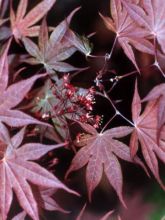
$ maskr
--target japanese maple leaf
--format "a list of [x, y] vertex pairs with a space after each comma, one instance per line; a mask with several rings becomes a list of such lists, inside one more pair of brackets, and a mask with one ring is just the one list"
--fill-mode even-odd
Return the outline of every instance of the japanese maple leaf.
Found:
[[[144, 30], [133, 21], [127, 12], [127, 11], [123, 6], [122, 8], [121, 0], [111, 0], [111, 14], [113, 19], [112, 19], [108, 17], [104, 17], [102, 14], [101, 16], [107, 28], [112, 31], [116, 33], [116, 38], [123, 49], [126, 55], [133, 63], [137, 69], [138, 71], [139, 69], [137, 65], [132, 46], [134, 47], [138, 50], [146, 53], [153, 54], [153, 47], [152, 45], [149, 41], [145, 39], [146, 35], [146, 31]], [[134, 0], [134, 2], [138, 2], [138, 0]]]
[[0, 161], [0, 208], [2, 220], [6, 220], [8, 212], [9, 212], [13, 197], [13, 190], [17, 197], [18, 201], [20, 205], [23, 209], [32, 219], [37, 220], [39, 219], [38, 214], [38, 206], [29, 183], [29, 182], [37, 186], [42, 187], [48, 188], [52, 187], [56, 188], [61, 188], [69, 192], [76, 193], [69, 189], [52, 174], [45, 169], [40, 166], [32, 161], [38, 159], [49, 151], [60, 147], [66, 144], [50, 145], [45, 145], [37, 143], [27, 143], [20, 147], [22, 141], [23, 141], [25, 130], [25, 128], [23, 128], [15, 135], [11, 138], [9, 142], [6, 142], [6, 150], [3, 146], [3, 154]]
[[23, 38], [23, 42], [27, 51], [33, 58], [25, 61], [31, 64], [43, 64], [47, 72], [51, 73], [55, 71], [66, 72], [76, 70], [76, 68], [66, 63], [62, 62], [64, 60], [70, 57], [76, 50], [77, 49], [67, 41], [66, 40], [62, 40], [64, 37], [68, 28], [68, 25], [74, 13], [70, 13], [72, 14], [65, 20], [60, 23], [54, 30], [51, 34], [49, 40], [48, 33], [48, 28], [45, 19], [43, 21], [40, 30], [40, 32], [38, 40], [38, 46], [31, 40], [27, 38]]
[[[50, 116], [52, 120], [54, 127], [54, 132], [52, 129], [46, 130], [46, 128], [44, 125], [42, 130], [40, 130], [40, 135], [44, 134], [43, 135], [48, 138], [56, 140], [56, 143], [60, 143], [63, 139], [64, 140], [68, 139], [69, 135], [69, 129], [68, 131], [67, 121], [65, 117], [66, 114], [58, 115], [57, 112], [61, 110], [61, 109], [66, 110], [64, 109], [71, 106], [71, 104], [68, 99], [64, 96], [65, 95], [59, 91], [64, 88], [63, 87], [61, 79], [57, 81], [58, 89], [57, 87], [56, 93], [55, 91], [53, 95], [52, 85], [53, 85], [51, 81], [47, 80], [42, 88], [37, 91], [36, 96], [35, 94], [36, 99], [33, 99], [31, 104], [29, 107], [30, 111], [35, 114], [42, 118], [46, 118]], [[61, 100], [63, 100], [66, 106], [62, 105]], [[58, 96], [57, 98], [54, 94], [57, 94], [58, 92]], [[58, 108], [54, 107], [58, 105]], [[56, 86], [55, 83], [54, 86]], [[64, 99], [61, 98], [65, 97], [64, 98]]]
[[[52, 136], [57, 139], [57, 144], [59, 141], [59, 139], [65, 140], [70, 137], [69, 126], [68, 120], [71, 121], [86, 121], [90, 120], [94, 122], [94, 119], [91, 117], [86, 117], [88, 113], [90, 113], [92, 107], [92, 103], [93, 95], [90, 90], [76, 87], [70, 84], [70, 85], [66, 87], [67, 83], [69, 83], [69, 79], [66, 80], [66, 75], [61, 79], [57, 79], [54, 82], [50, 80], [45, 81], [45, 85], [37, 91], [36, 90], [35, 97], [36, 97], [28, 107], [30, 111], [42, 118], [48, 119], [51, 118], [56, 132], [56, 136], [50, 129], [47, 133], [44, 132], [45, 137], [50, 137]], [[86, 109], [86, 102], [88, 107]]]
[[165, 24], [164, 19], [165, 9], [164, 0], [144, 0], [140, 1], [140, 5], [134, 4], [134, 2], [129, 0], [120, 0], [124, 3], [123, 4], [127, 10], [133, 20], [140, 25], [143, 26], [148, 33], [148, 35], [149, 35], [156, 39], [161, 47], [162, 50], [165, 54], [165, 41], [164, 37], [165, 33]]
[[29, 12], [26, 15], [26, 12], [28, 4], [28, 0], [20, 0], [17, 10], [16, 15], [13, 9], [11, 4], [10, 11], [10, 17], [12, 33], [14, 36], [16, 40], [18, 40], [25, 36], [38, 36], [39, 32], [39, 26], [34, 26], [38, 21], [42, 19], [45, 14], [51, 9], [56, 0], [44, 0], [42, 1]]
[[6, 48], [0, 58], [0, 94], [1, 92], [0, 101], [0, 122], [4, 122], [10, 126], [14, 126], [15, 127], [38, 123], [41, 124], [45, 124], [24, 113], [19, 110], [12, 109], [15, 107], [22, 101], [33, 85], [36, 80], [44, 76], [46, 76], [41, 74], [34, 76], [25, 80], [22, 80], [16, 83], [11, 85], [8, 88], [8, 77], [9, 79], [8, 62], [7, 54], [10, 44], [10, 40]]
[[[125, 205], [123, 200], [122, 191], [123, 180], [121, 168], [117, 157], [130, 162], [134, 162], [133, 161], [130, 156], [130, 151], [128, 146], [121, 142], [113, 138], [120, 138], [127, 135], [132, 131], [132, 127], [119, 127], [113, 128], [108, 130], [103, 133], [98, 133], [92, 126], [88, 125], [83, 125], [83, 127], [91, 136], [88, 135], [86, 141], [86, 145], [79, 150], [73, 159], [70, 167], [66, 175], [67, 176], [73, 171], [77, 170], [81, 168], [87, 164], [86, 175], [86, 180], [88, 191], [89, 200], [91, 200], [91, 195], [93, 191], [99, 183], [102, 177], [103, 171], [104, 171], [110, 183], [117, 193], [119, 197], [121, 202]], [[135, 161], [143, 166], [137, 156]], [[84, 142], [84, 136], [83, 138], [83, 144]]]
[[[52, 197], [57, 190], [57, 189], [52, 188], [48, 188], [46, 189], [42, 188], [40, 189], [40, 186], [39, 189], [41, 190], [39, 190], [35, 188], [34, 193], [36, 201], [37, 201], [38, 207], [49, 211], [55, 211], [57, 210], [64, 213], [68, 213], [69, 212], [60, 207], [57, 203]], [[12, 220], [24, 220], [26, 216], [26, 212], [25, 211], [21, 211], [23, 212], [19, 213], [15, 216], [14, 216]]]
[[77, 50], [79, 50], [85, 53], [87, 53], [83, 46], [81, 46], [82, 44], [83, 43], [78, 41], [78, 37], [69, 29], [69, 25], [73, 16], [75, 12], [79, 10], [79, 8], [77, 8], [63, 21], [55, 28], [54, 29], [49, 38], [48, 33], [48, 28], [45, 19], [43, 21], [40, 30], [38, 41], [38, 46], [31, 40], [27, 38], [23, 38], [23, 42], [27, 51], [34, 58], [31, 58], [25, 61], [33, 65], [38, 64], [43, 64], [48, 73], [54, 73], [54, 71], [64, 72], [68, 72], [79, 69], [79, 68], [74, 67], [69, 64], [61, 61], [63, 61], [68, 58]]
[[150, 101], [141, 115], [140, 116], [141, 110], [141, 101], [137, 88], [137, 82], [136, 82], [134, 95], [132, 103], [132, 116], [135, 127], [132, 133], [130, 142], [131, 154], [133, 158], [136, 153], [137, 153], [138, 147], [138, 142], [140, 142], [140, 144], [143, 156], [148, 166], [157, 180], [163, 188], [165, 188], [164, 187], [159, 175], [158, 161], [156, 156], [158, 156], [165, 164], [165, 156], [163, 157], [165, 153], [162, 148], [158, 146], [157, 139], [157, 134], [158, 124], [157, 119], [158, 105], [158, 101]]
[[159, 98], [158, 109], [158, 116], [157, 114], [158, 120], [158, 128], [162, 128], [161, 127], [165, 122], [165, 83], [162, 83], [162, 84], [155, 86], [143, 100], [144, 101], [149, 101], [154, 100]]

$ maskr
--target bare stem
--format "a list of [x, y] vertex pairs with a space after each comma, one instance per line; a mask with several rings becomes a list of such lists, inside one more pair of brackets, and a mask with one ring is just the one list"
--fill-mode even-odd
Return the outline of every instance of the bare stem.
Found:
[[[103, 94], [99, 92], [96, 93], [99, 95], [100, 95], [108, 100], [115, 111], [115, 118], [117, 114], [118, 115], [119, 115], [132, 126], [134, 127], [134, 124], [122, 114], [120, 113], [110, 98], [106, 92], [107, 91], [103, 91], [104, 94]], [[107, 125], [110, 123], [109, 121]]]
[[111, 57], [117, 42], [118, 37], [116, 36], [114, 41], [110, 52], [107, 57], [108, 59], [108, 61]]
[[111, 119], [110, 117], [110, 119], [105, 125], [102, 129], [100, 133], [103, 133], [104, 131], [111, 122], [117, 115], [116, 112]]
[[84, 67], [86, 68], [82, 68], [71, 75], [70, 74], [70, 78], [71, 80], [80, 73], [86, 70], [90, 69], [90, 67]]

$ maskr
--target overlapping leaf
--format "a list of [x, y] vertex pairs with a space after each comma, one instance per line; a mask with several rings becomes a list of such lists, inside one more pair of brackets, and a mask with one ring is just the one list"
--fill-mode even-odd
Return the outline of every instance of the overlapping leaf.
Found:
[[59, 206], [59, 205], [52, 197], [55, 193], [58, 190], [53, 188], [42, 189], [41, 187], [40, 192], [40, 197], [39, 206], [44, 209], [50, 211], [55, 211], [57, 210], [64, 213], [68, 213], [69, 212], [65, 210]]
[[[88, 116], [90, 113], [92, 105], [92, 101], [93, 97], [90, 90], [72, 86], [74, 85], [69, 84], [71, 90], [66, 86], [69, 82], [63, 79], [67, 76], [65, 76], [61, 79], [59, 79], [54, 82], [47, 80], [44, 86], [35, 93], [36, 98], [32, 102], [28, 108], [39, 117], [47, 119], [51, 118], [56, 132], [56, 136], [51, 128], [46, 133], [44, 132], [45, 136], [50, 137], [53, 135], [57, 142], [58, 143], [60, 139], [64, 140], [68, 139], [70, 135], [68, 121], [87, 121], [89, 120], [94, 123], [94, 118]], [[86, 105], [84, 99], [87, 100], [87, 108]]]
[[133, 1], [129, 0], [121, 0], [133, 20], [140, 25], [143, 26], [148, 33], [148, 35], [152, 36], [152, 38], [156, 38], [158, 42], [161, 47], [162, 51], [165, 52], [165, 37], [164, 39], [165, 31], [165, 24], [164, 19], [165, 9], [164, 0], [142, 0], [139, 5], [135, 4], [134, 3]]
[[76, 68], [66, 63], [62, 62], [64, 60], [71, 56], [76, 50], [76, 48], [70, 45], [71, 44], [67, 41], [62, 41], [66, 32], [68, 28], [68, 22], [65, 20], [58, 25], [51, 34], [50, 39], [48, 39], [48, 30], [47, 25], [45, 20], [44, 19], [40, 30], [40, 31], [38, 43], [39, 47], [35, 44], [31, 40], [27, 38], [23, 38], [23, 40], [25, 47], [28, 52], [33, 58], [25, 61], [31, 64], [43, 64], [48, 73], [53, 73], [54, 71], [67, 72], [71, 71], [76, 70]]
[[[113, 187], [117, 193], [119, 197], [121, 202], [124, 204], [122, 193], [123, 179], [121, 169], [119, 162], [117, 158], [120, 158], [129, 162], [133, 162], [130, 156], [130, 151], [128, 146], [114, 138], [120, 138], [129, 134], [133, 129], [129, 127], [119, 127], [113, 128], [108, 130], [103, 133], [98, 133], [92, 126], [88, 125], [82, 126], [87, 132], [91, 134], [91, 136], [88, 135], [86, 141], [86, 145], [80, 149], [73, 159], [70, 167], [66, 175], [67, 177], [70, 172], [80, 169], [87, 164], [86, 175], [86, 180], [88, 191], [89, 198], [91, 201], [91, 195], [93, 191], [99, 183], [102, 177], [104, 171], [110, 183]], [[135, 161], [143, 166], [140, 160], [136, 156]], [[84, 144], [84, 137], [83, 142]]]
[[158, 110], [158, 116], [157, 114], [158, 120], [158, 128], [162, 128], [161, 127], [165, 122], [165, 83], [163, 83], [159, 85], [154, 87], [149, 93], [143, 100], [144, 101], [149, 101], [159, 99]]
[[[116, 33], [116, 37], [119, 43], [128, 57], [133, 63], [138, 70], [138, 68], [132, 46], [141, 51], [146, 53], [153, 54], [153, 47], [151, 43], [145, 38], [147, 34], [146, 31], [136, 24], [131, 18], [124, 7], [122, 7], [121, 0], [112, 0], [111, 3], [111, 13], [113, 20], [108, 17], [104, 17], [102, 14], [101, 16], [107, 28], [112, 31]], [[134, 2], [138, 2], [138, 0], [134, 0]]]
[[[3, 156], [1, 157], [0, 170], [0, 209], [2, 217], [2, 220], [6, 220], [8, 212], [9, 212], [13, 196], [12, 189], [16, 195], [20, 205], [25, 211], [28, 215], [32, 217], [32, 219], [37, 220], [39, 219], [38, 214], [38, 206], [29, 184], [29, 182], [41, 187], [50, 188], [48, 187], [61, 188], [72, 193], [76, 193], [69, 189], [52, 174], [37, 164], [30, 161], [39, 159], [40, 157], [44, 155], [49, 151], [60, 147], [65, 144], [51, 145], [45, 145], [37, 143], [27, 143], [20, 147], [22, 141], [24, 137], [25, 128], [21, 129], [16, 135], [12, 137], [8, 143], [6, 143], [6, 148], [3, 152]], [[46, 192], [45, 196], [49, 195]]]
[[[58, 189], [50, 188], [45, 188], [39, 187], [38, 190], [35, 186], [35, 189], [33, 191], [35, 198], [37, 202], [39, 210], [40, 209], [42, 209], [50, 211], [59, 211], [64, 213], [68, 213], [69, 212], [60, 207], [57, 203], [52, 197], [55, 193], [57, 190]], [[22, 211], [22, 212], [13, 217], [13, 219], [11, 220], [24, 220], [26, 216], [26, 212], [24, 211]]]
[[[32, 112], [38, 115], [42, 118], [47, 118], [50, 114], [54, 127], [54, 129], [44, 130], [46, 129], [44, 126], [43, 132], [39, 134], [41, 134], [41, 136], [44, 131], [44, 136], [51, 139], [56, 141], [58, 144], [61, 140], [65, 140], [68, 139], [69, 133], [67, 122], [66, 118], [65, 109], [66, 108], [72, 106], [68, 99], [63, 100], [62, 98], [65, 94], [60, 93], [60, 89], [64, 88], [63, 87], [61, 80], [58, 81], [58, 86], [56, 91], [58, 91], [57, 97], [53, 94], [52, 83], [50, 80], [47, 80], [42, 88], [38, 91], [36, 95], [36, 99], [33, 100], [30, 106]], [[58, 115], [58, 113], [62, 110], [60, 109], [64, 110], [64, 114]], [[64, 107], [61, 103], [61, 98], [65, 103], [65, 108]], [[57, 108], [54, 107], [57, 106]]]
[[42, 1], [29, 12], [26, 15], [26, 12], [28, 4], [28, 0], [20, 0], [17, 10], [17, 13], [15, 14], [11, 5], [10, 10], [10, 17], [12, 33], [14, 36], [16, 40], [23, 38], [21, 37], [30, 36], [38, 36], [39, 32], [39, 26], [34, 25], [38, 22], [38, 21], [42, 19], [45, 14], [51, 9], [54, 4], [56, 0], [44, 0]]
[[157, 156], [165, 163], [164, 151], [163, 150], [159, 145], [158, 147], [157, 137], [158, 121], [157, 123], [158, 102], [158, 100], [154, 101], [150, 101], [147, 105], [143, 113], [140, 116], [141, 110], [141, 101], [138, 92], [137, 88], [137, 84], [136, 82], [134, 96], [132, 104], [132, 116], [135, 127], [133, 133], [132, 133], [130, 142], [131, 152], [133, 158], [136, 154], [138, 149], [138, 142], [140, 142], [140, 144], [143, 156], [148, 166], [161, 186], [164, 188], [164, 187], [159, 175], [159, 170]]
[[68, 72], [79, 69], [64, 62], [63, 61], [68, 58], [77, 50], [79, 50], [86, 54], [89, 52], [85, 47], [83, 44], [75, 34], [69, 29], [69, 25], [72, 18], [75, 13], [80, 8], [77, 8], [63, 21], [54, 29], [49, 38], [48, 33], [48, 28], [45, 19], [43, 21], [40, 30], [38, 41], [38, 46], [31, 40], [27, 38], [23, 38], [23, 40], [25, 47], [28, 52], [33, 58], [31, 58], [25, 61], [33, 65], [38, 64], [43, 64], [48, 73], [52, 73], [55, 71], [64, 72]]
[[30, 124], [45, 124], [24, 113], [19, 110], [12, 109], [15, 107], [22, 101], [33, 85], [36, 80], [44, 76], [45, 75], [37, 75], [22, 81], [18, 82], [7, 87], [8, 85], [9, 72], [8, 69], [8, 61], [7, 54], [10, 43], [10, 41], [4, 52], [0, 58], [0, 94], [1, 92], [0, 101], [0, 122], [4, 122], [9, 125], [15, 127], [22, 126]]

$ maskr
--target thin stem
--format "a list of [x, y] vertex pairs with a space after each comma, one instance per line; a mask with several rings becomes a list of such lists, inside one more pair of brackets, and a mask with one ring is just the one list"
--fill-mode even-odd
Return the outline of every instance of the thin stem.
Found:
[[117, 35], [113, 43], [111, 50], [109, 54], [107, 52], [104, 57], [105, 61], [104, 59], [104, 64], [102, 68], [99, 72], [96, 78], [96, 81], [101, 78], [106, 71], [107, 63], [107, 61], [109, 61], [111, 57], [115, 47], [117, 40]]
[[115, 111], [115, 113], [117, 113], [118, 115], [118, 111], [116, 107], [106, 92], [107, 91], [103, 91], [104, 95], [104, 96], [110, 103]]
[[105, 125], [102, 129], [100, 133], [101, 135], [103, 133], [106, 128], [117, 115], [116, 112], [111, 119], [110, 117], [110, 119]]
[[134, 127], [134, 124], [122, 114], [120, 113], [110, 98], [107, 94], [106, 91], [103, 91], [104, 95], [101, 93], [99, 93], [97, 92], [98, 95], [100, 95], [108, 100], [112, 106], [115, 111], [115, 115], [119, 115], [125, 120], [132, 126]]
[[114, 81], [116, 82], [112, 85], [112, 87], [106, 92], [109, 93], [113, 90], [116, 85], [117, 85], [118, 81]]
[[135, 70], [122, 76], [118, 76], [118, 79], [122, 79], [126, 77], [131, 76], [139, 72], [137, 71], [139, 70]]
[[133, 123], [123, 115], [120, 113], [119, 115], [124, 119], [130, 124], [134, 127], [135, 127], [134, 123]]
[[118, 37], [116, 36], [114, 41], [110, 52], [108, 57], [106, 58], [110, 59], [111, 57], [117, 42]]
[[[136, 70], [133, 71], [122, 76], [118, 75], [120, 76], [115, 76], [115, 78], [111, 78], [109, 81], [115, 82], [114, 83], [111, 88], [106, 92], [109, 93], [110, 93], [117, 84], [119, 81], [120, 80], [127, 77], [131, 76], [139, 72]], [[144, 70], [155, 65], [156, 64], [150, 64], [152, 65], [148, 65], [140, 69], [140, 71]]]
[[90, 67], [84, 67], [86, 68], [82, 68], [71, 75], [70, 76], [70, 80], [71, 80], [76, 76], [83, 71], [90, 69]]
[[102, 56], [98, 55], [100, 56], [94, 55], [89, 54], [88, 56], [87, 54], [87, 58], [101, 58], [105, 59], [105, 56]]
[[[136, 73], [138, 73], [138, 70], [135, 70], [122, 76], [118, 76], [118, 79], [122, 79], [129, 76], [134, 75]], [[153, 66], [155, 64], [150, 64], [152, 65], [148, 65], [144, 67], [139, 69], [140, 71], [144, 70]]]

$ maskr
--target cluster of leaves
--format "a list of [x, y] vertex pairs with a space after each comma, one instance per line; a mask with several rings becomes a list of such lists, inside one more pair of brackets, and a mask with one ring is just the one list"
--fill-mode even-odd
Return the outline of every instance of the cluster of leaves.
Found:
[[[136, 79], [132, 105], [132, 121], [128, 120], [117, 108], [111, 99], [111, 93], [104, 88], [102, 77], [106, 72], [105, 64], [109, 62], [116, 44], [118, 42], [125, 54], [132, 62], [136, 69], [133, 74], [143, 74], [136, 60], [135, 50], [152, 55], [154, 60], [153, 64], [165, 78], [163, 70], [160, 65], [160, 60], [164, 57], [165, 49], [165, 41], [164, 36], [165, 26], [163, 18], [165, 10], [163, 0], [110, 0], [112, 18], [100, 15], [107, 28], [117, 34], [111, 52], [102, 57], [106, 62], [95, 78], [93, 87], [85, 88], [76, 86], [71, 81], [75, 75], [84, 70], [84, 68], [75, 67], [65, 61], [77, 51], [81, 52], [85, 57], [99, 59], [99, 57], [91, 55], [91, 45], [88, 38], [82, 37], [72, 31], [69, 26], [72, 18], [79, 8], [76, 9], [56, 27], [51, 27], [47, 25], [45, 16], [55, 3], [55, 0], [43, 0], [27, 13], [28, 0], [19, 0], [16, 11], [13, 8], [12, 1], [0, 0], [0, 7], [0, 93], [0, 180], [0, 216], [2, 220], [7, 220], [13, 199], [13, 191], [17, 198], [17, 200], [23, 211], [12, 219], [25, 219], [26, 215], [35, 220], [40, 219], [40, 209], [52, 211], [56, 210], [67, 213], [52, 197], [59, 188], [76, 195], [80, 194], [69, 188], [50, 172], [33, 161], [38, 160], [52, 150], [64, 147], [74, 151], [75, 155], [66, 174], [65, 179], [72, 172], [86, 166], [86, 180], [89, 201], [92, 201], [92, 193], [99, 184], [104, 173], [117, 194], [122, 204], [126, 207], [122, 192], [123, 180], [122, 171], [119, 161], [121, 159], [141, 167], [149, 177], [149, 169], [163, 189], [165, 188], [159, 173], [158, 158], [165, 164], [165, 82], [158, 85], [151, 90], [145, 98], [141, 99], [138, 92], [138, 84]], [[101, 130], [101, 117], [93, 114], [94, 96], [98, 95], [107, 100], [115, 113]], [[12, 43], [24, 48], [26, 55], [20, 55], [18, 63], [25, 66], [16, 72], [11, 64], [13, 58], [18, 54], [9, 55]], [[116, 127], [108, 127], [112, 120], [118, 116], [122, 118], [130, 125], [123, 125]], [[42, 137], [38, 143], [27, 143], [28, 135], [36, 137], [36, 132]], [[31, 77], [24, 79], [20, 73], [25, 68], [31, 68]], [[121, 76], [117, 75], [109, 81], [114, 82], [113, 87], [123, 78], [132, 74], [132, 73]], [[76, 134], [75, 141], [71, 133], [70, 125], [81, 128]], [[130, 145], [126, 144], [123, 140], [125, 136], [130, 136]], [[32, 65], [43, 66], [33, 73]], [[55, 144], [50, 145], [41, 143], [49, 139]], [[100, 219], [108, 219], [112, 212], [112, 210]], [[77, 219], [82, 219], [84, 207]], [[40, 86], [33, 87], [36, 81], [40, 81]], [[39, 37], [36, 44], [34, 37]], [[145, 109], [141, 109], [145, 103]]]

